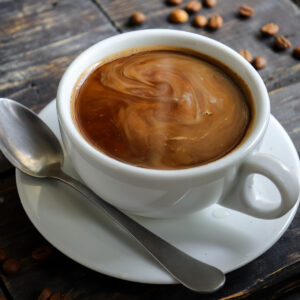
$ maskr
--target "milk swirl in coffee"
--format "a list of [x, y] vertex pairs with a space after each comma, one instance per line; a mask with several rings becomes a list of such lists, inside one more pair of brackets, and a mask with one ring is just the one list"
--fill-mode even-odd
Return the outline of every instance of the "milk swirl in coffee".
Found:
[[98, 150], [111, 157], [126, 163], [140, 167], [156, 169], [179, 169], [193, 167], [211, 162], [225, 155], [240, 144], [249, 127], [251, 116], [251, 95], [244, 83], [231, 71], [219, 63], [204, 56], [173, 48], [175, 49], [157, 49], [130, 54], [102, 64], [91, 71], [77, 90], [74, 97], [74, 120], [83, 137]]

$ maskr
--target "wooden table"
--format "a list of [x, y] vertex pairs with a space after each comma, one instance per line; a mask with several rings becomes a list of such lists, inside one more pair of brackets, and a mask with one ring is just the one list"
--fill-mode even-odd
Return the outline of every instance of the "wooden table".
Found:
[[[175, 25], [168, 22], [168, 15], [173, 8], [161, 0], [144, 1], [138, 0], [18, 0], [0, 0], [0, 96], [15, 99], [38, 112], [42, 108], [55, 97], [58, 83], [64, 71], [71, 61], [82, 51], [91, 45], [107, 37], [127, 31], [145, 28], [174, 28], [198, 33], [211, 37], [224, 43], [236, 50], [249, 49], [254, 56], [263, 55], [268, 58], [268, 66], [260, 72], [270, 93], [272, 112], [291, 136], [299, 152], [300, 146], [300, 62], [291, 56], [292, 49], [281, 53], [271, 48], [272, 38], [262, 38], [259, 33], [259, 27], [270, 20], [280, 25], [280, 33], [287, 36], [295, 47], [300, 45], [300, 0], [294, 0], [219, 0], [219, 4], [212, 9], [204, 8], [201, 12], [207, 16], [218, 13], [223, 16], [224, 25], [219, 31], [211, 32], [193, 27], [190, 21], [184, 24]], [[208, 296], [200, 296], [178, 285], [172, 286], [148, 285], [123, 281], [102, 275], [85, 268], [56, 251], [48, 263], [40, 264], [33, 261], [31, 257], [32, 250], [47, 243], [32, 225], [21, 206], [16, 188], [14, 170], [10, 169], [0, 173], [0, 248], [4, 249], [10, 257], [19, 258], [22, 263], [22, 271], [14, 276], [7, 276], [1, 271], [0, 293], [11, 299], [36, 299], [43, 288], [48, 285], [55, 291], [67, 294], [69, 299], [237, 299], [249, 296], [255, 299], [300, 299], [300, 211], [283, 237], [268, 251], [248, 265], [228, 274], [226, 286], [215, 294]], [[137, 10], [143, 11], [147, 16], [147, 22], [138, 27], [131, 27], [127, 25], [128, 16]], [[237, 17], [237, 8], [244, 3], [251, 5], [256, 11], [254, 18], [244, 20]]]

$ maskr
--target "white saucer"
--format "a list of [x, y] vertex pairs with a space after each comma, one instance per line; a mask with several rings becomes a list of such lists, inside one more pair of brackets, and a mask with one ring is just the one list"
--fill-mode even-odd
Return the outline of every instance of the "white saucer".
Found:
[[[51, 180], [35, 179], [17, 171], [16, 175], [18, 191], [24, 208], [29, 218], [42, 235], [59, 250], [74, 260], [91, 269], [111, 276], [132, 281], [147, 283], [164, 284], [176, 283], [174, 279], [163, 270], [154, 259], [125, 232], [117, 226], [101, 212], [96, 211], [87, 204], [84, 198], [76, 192], [62, 184]], [[275, 220], [262, 220], [247, 216], [215, 205], [207, 209], [182, 218], [161, 220], [138, 217], [133, 217], [140, 223], [179, 248], [200, 260], [218, 267], [226, 273], [236, 269], [252, 261], [272, 246], [281, 236], [285, 231], [296, 213], [297, 206], [285, 216]], [[283, 161], [299, 176], [299, 158], [292, 142], [285, 131], [273, 116], [271, 120], [261, 151], [274, 154]], [[49, 125], [59, 137], [59, 131], [54, 100], [40, 113], [41, 118]], [[257, 176], [254, 182], [254, 186], [260, 195], [265, 195], [273, 199], [279, 197], [277, 190], [268, 182], [264, 178]], [[69, 161], [66, 159], [65, 170], [75, 176]]]

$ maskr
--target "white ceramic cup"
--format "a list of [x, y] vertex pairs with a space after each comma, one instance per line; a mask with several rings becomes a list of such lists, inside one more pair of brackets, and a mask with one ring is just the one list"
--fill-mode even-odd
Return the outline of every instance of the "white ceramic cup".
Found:
[[[232, 49], [212, 39], [196, 34], [180, 31], [160, 29], [136, 31], [122, 34], [103, 40], [85, 51], [75, 59], [65, 72], [60, 82], [57, 95], [57, 108], [60, 127], [64, 146], [76, 170], [82, 179], [94, 192], [113, 205], [130, 213], [153, 217], [173, 217], [191, 213], [217, 203], [255, 217], [269, 219], [281, 217], [293, 207], [299, 197], [299, 185], [298, 180], [282, 162], [268, 154], [257, 153], [257, 150], [264, 136], [268, 125], [270, 114], [270, 105], [267, 90], [260, 76], [248, 62]], [[255, 114], [251, 132], [240, 146], [225, 156], [213, 162], [200, 166], [186, 169], [174, 170], [158, 170], [136, 167], [119, 161], [107, 156], [96, 149], [85, 140], [78, 131], [71, 116], [71, 97], [77, 82], [84, 71], [105, 57], [126, 49], [155, 45], [163, 45], [188, 48], [210, 56], [222, 62], [236, 72], [247, 84], [252, 94], [254, 100]], [[247, 177], [256, 173], [266, 176], [276, 185], [281, 195], [281, 203], [276, 206], [257, 205], [254, 194], [248, 190]], [[235, 193], [238, 197], [226, 197], [229, 193]]]

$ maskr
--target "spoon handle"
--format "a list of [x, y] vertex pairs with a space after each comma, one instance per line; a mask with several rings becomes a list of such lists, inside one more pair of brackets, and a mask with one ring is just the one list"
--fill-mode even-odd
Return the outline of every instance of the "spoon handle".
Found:
[[71, 186], [89, 199], [92, 204], [103, 209], [113, 220], [129, 232], [160, 264], [178, 281], [188, 288], [194, 291], [204, 293], [210, 293], [215, 291], [222, 287], [225, 281], [225, 276], [222, 271], [208, 264], [201, 262], [186, 254], [151, 232], [117, 209], [98, 196], [92, 191], [80, 182], [64, 173], [55, 176], [55, 178]]

